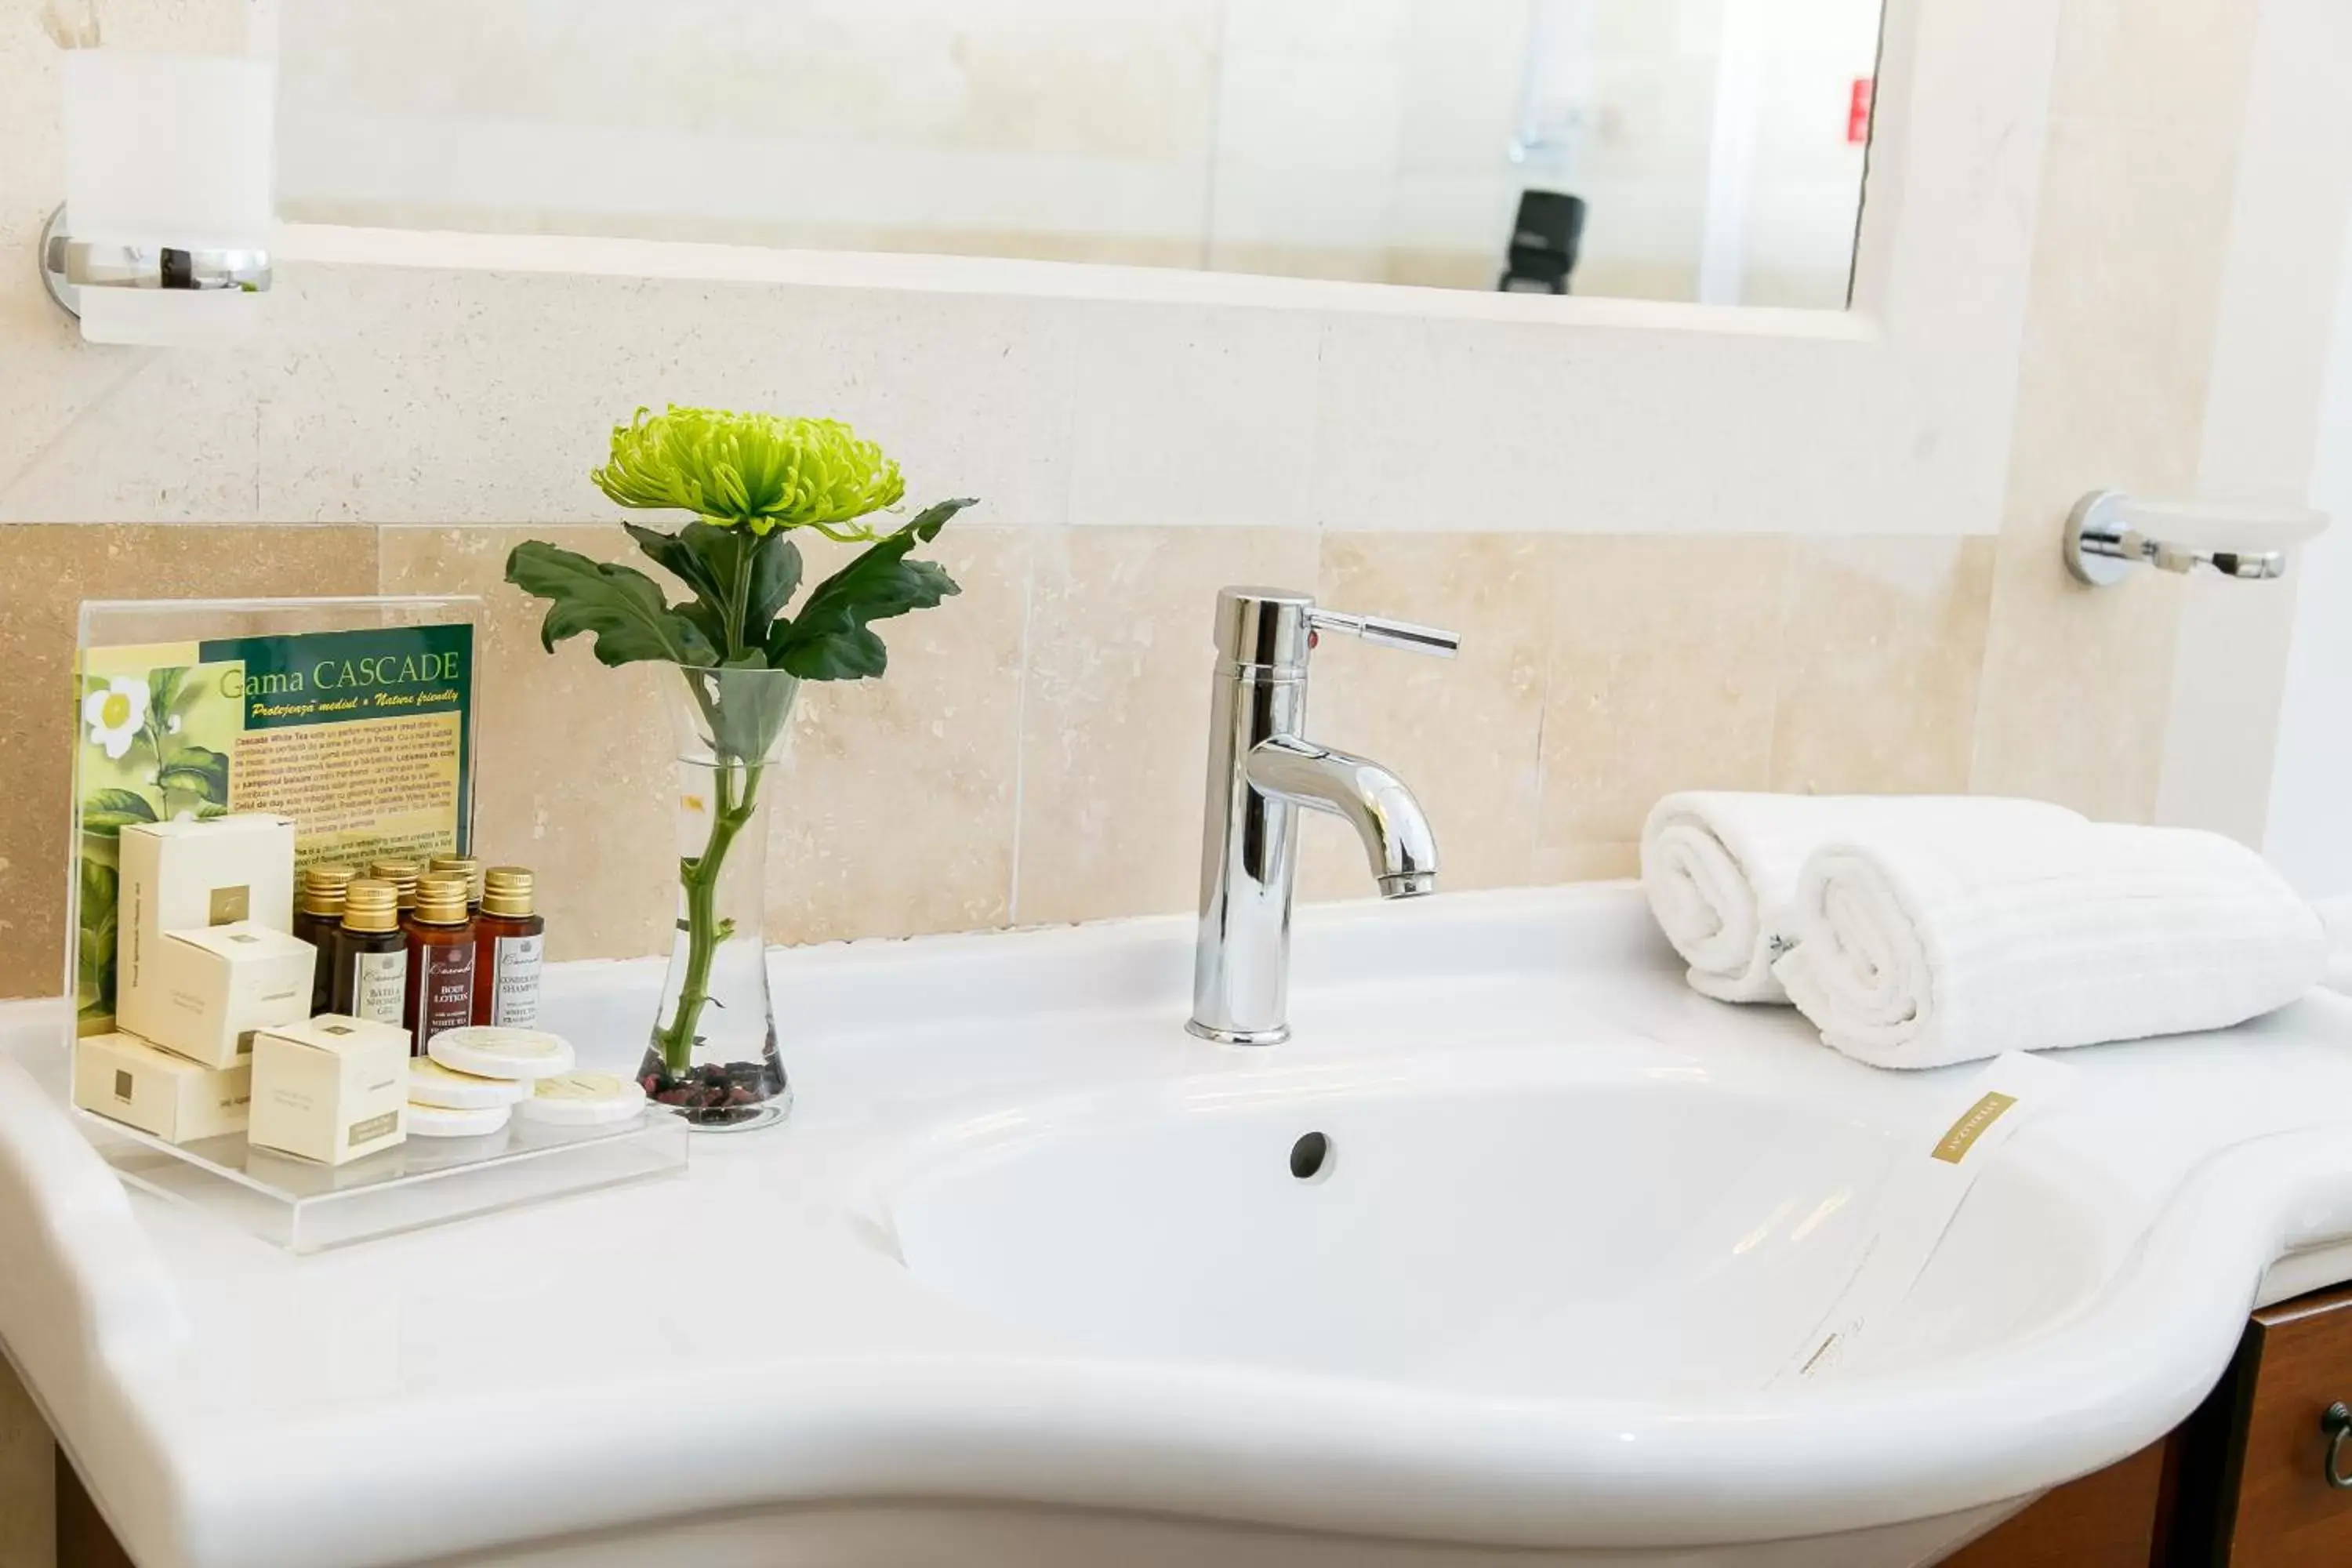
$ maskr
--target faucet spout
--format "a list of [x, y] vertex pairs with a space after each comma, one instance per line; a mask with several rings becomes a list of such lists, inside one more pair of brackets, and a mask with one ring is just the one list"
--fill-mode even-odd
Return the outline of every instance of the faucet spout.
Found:
[[1250, 784], [1265, 795], [1339, 816], [1357, 831], [1382, 899], [1419, 897], [1436, 890], [1437, 855], [1434, 837], [1424, 812], [1407, 786], [1391, 771], [1371, 761], [1283, 734], [1262, 741], [1248, 752], [1244, 769]]
[[1449, 632], [1373, 617], [1322, 612], [1303, 592], [1234, 586], [1219, 594], [1215, 627], [1216, 679], [1213, 684], [1191, 1033], [1226, 1045], [1267, 1046], [1287, 1038], [1288, 962], [1301, 809], [1329, 811], [1356, 828], [1381, 896], [1400, 900], [1434, 891], [1437, 864], [1433, 835], [1419, 803], [1397, 776], [1383, 765], [1312, 743], [1304, 735], [1309, 656], [1320, 633], [1344, 634], [1416, 652], [1450, 655], [1458, 641]]

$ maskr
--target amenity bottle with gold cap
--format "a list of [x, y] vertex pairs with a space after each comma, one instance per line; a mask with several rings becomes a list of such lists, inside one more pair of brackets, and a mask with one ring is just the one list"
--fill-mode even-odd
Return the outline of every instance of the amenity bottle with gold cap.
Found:
[[409, 948], [403, 1025], [410, 1030], [412, 1056], [424, 1056], [433, 1037], [446, 1030], [471, 1025], [475, 1004], [476, 938], [466, 900], [467, 884], [464, 876], [428, 872], [418, 879], [415, 907], [401, 919]]
[[532, 871], [519, 866], [488, 868], [484, 877], [481, 911], [475, 923], [476, 985], [472, 1021], [477, 1024], [534, 1027], [539, 1019], [544, 921], [535, 911], [535, 882]]
[[404, 913], [413, 908], [415, 901], [417, 883], [424, 868], [419, 860], [407, 858], [388, 858], [374, 860], [370, 864], [367, 874], [369, 878], [388, 882], [395, 888], [396, 908]]
[[478, 858], [469, 855], [438, 854], [431, 858], [428, 868], [430, 873], [463, 876], [467, 882], [467, 903], [469, 910], [478, 912], [484, 898], [485, 872], [482, 863]]
[[357, 876], [353, 866], [334, 862], [318, 862], [304, 870], [293, 919], [293, 934], [316, 948], [317, 956], [310, 1009], [313, 1016], [333, 1010], [335, 937], [341, 924], [348, 886]]
[[332, 1012], [399, 1027], [404, 1004], [408, 959], [406, 937], [400, 928], [396, 889], [393, 883], [374, 879], [356, 879], [345, 888], [343, 914], [333, 940], [334, 962]]

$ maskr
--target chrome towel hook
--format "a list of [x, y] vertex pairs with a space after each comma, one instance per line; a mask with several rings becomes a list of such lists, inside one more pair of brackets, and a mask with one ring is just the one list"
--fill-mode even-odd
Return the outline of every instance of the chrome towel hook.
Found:
[[2314, 538], [2328, 525], [2326, 515], [2304, 508], [2267, 508], [2227, 502], [2152, 502], [2111, 489], [2084, 495], [2070, 513], [2063, 542], [2065, 564], [2075, 580], [2095, 587], [2118, 584], [2142, 564], [2182, 574], [2203, 563], [2228, 576], [2243, 580], [2274, 579], [2285, 574], [2289, 549]]

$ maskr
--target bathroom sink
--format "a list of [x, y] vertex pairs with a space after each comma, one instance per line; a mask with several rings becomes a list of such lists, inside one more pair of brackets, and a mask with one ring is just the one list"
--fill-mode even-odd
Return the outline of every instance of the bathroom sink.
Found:
[[[903, 1178], [890, 1203], [890, 1226], [913, 1278], [961, 1305], [1107, 1356], [1276, 1367], [1479, 1395], [1671, 1400], [1766, 1388], [1822, 1321], [1870, 1240], [1878, 1197], [1903, 1136], [1921, 1128], [1727, 1085], [1705, 1071], [1608, 1067], [1577, 1075], [1572, 1044], [1552, 1052], [1447, 1058], [1244, 1087], [1212, 1079], [1117, 1103], [1093, 1100], [986, 1119]], [[1911, 1297], [1840, 1368], [1848, 1379], [1963, 1357], [2035, 1332], [2088, 1299], [2099, 1287], [2104, 1249], [2080, 1205], [2021, 1161], [1990, 1166]]]
[[[1896, 1173], [1970, 1100], [1974, 1068], [1884, 1072], [1825, 1051], [1788, 1009], [1724, 1007], [1692, 995], [1632, 889], [1584, 887], [1301, 912], [1287, 1045], [1221, 1047], [1191, 1037], [1192, 920], [797, 951], [771, 961], [793, 1018], [793, 1120], [775, 1133], [701, 1142], [685, 1175], [289, 1259], [192, 1210], [126, 1194], [62, 1107], [62, 1014], [0, 1014], [0, 1337], [130, 1552], [154, 1568], [562, 1568], [948, 1563], [965, 1568], [1920, 1568], [2060, 1483], [2144, 1450], [2192, 1411], [2234, 1352], [2249, 1305], [2352, 1276], [2352, 1001], [2324, 996], [2225, 1037], [2068, 1052], [2079, 1087], [1994, 1150], [1914, 1287], [1832, 1361], [1792, 1373], [1868, 1248]], [[600, 1068], [633, 1066], [664, 973], [659, 963], [569, 966], [550, 978], [545, 1019]]]

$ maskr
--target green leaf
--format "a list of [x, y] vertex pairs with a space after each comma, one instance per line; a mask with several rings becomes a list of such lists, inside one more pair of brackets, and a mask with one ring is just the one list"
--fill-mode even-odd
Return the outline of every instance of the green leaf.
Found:
[[800, 585], [804, 567], [798, 548], [777, 531], [757, 540], [750, 566], [751, 574], [742, 634], [742, 647], [754, 650], [763, 648], [775, 621]]
[[[629, 522], [623, 524], [644, 553], [685, 584], [695, 595], [697, 603], [678, 607], [723, 655], [730, 649], [757, 649], [763, 646], [775, 618], [799, 586], [803, 570], [799, 552], [778, 531], [761, 536], [742, 528], [726, 528], [696, 521], [672, 535]], [[740, 607], [742, 624], [731, 637], [728, 629]]]
[[669, 606], [655, 583], [632, 568], [597, 562], [536, 540], [517, 546], [509, 557], [506, 580], [531, 595], [551, 601], [541, 627], [542, 645], [551, 652], [556, 642], [585, 632], [594, 637], [593, 656], [608, 667], [651, 659], [705, 667], [717, 663], [719, 651], [695, 623]]
[[[676, 535], [631, 522], [622, 524], [644, 554], [685, 584], [698, 599], [723, 614], [727, 597], [722, 576], [712, 572], [708, 550], [697, 548], [685, 538], [686, 530]], [[714, 533], [723, 531], [697, 522], [688, 526]]]
[[676, 607], [676, 612], [696, 628], [715, 649], [723, 648], [727, 641], [723, 612], [698, 599]]
[[193, 744], [175, 752], [158, 772], [157, 782], [162, 788], [183, 790], [198, 795], [205, 802], [226, 805], [228, 797], [229, 759], [226, 755]]
[[124, 826], [136, 823], [152, 823], [160, 820], [154, 805], [140, 792], [121, 788], [109, 788], [96, 791], [82, 801], [81, 826], [84, 831], [111, 837]]
[[856, 679], [883, 675], [887, 668], [887, 648], [867, 624], [935, 605], [961, 590], [937, 563], [905, 559], [915, 545], [933, 541], [949, 519], [975, 501], [966, 499], [945, 501], [924, 511], [906, 527], [872, 545], [812, 592], [795, 620], [776, 626], [766, 644], [769, 663], [805, 680]]

